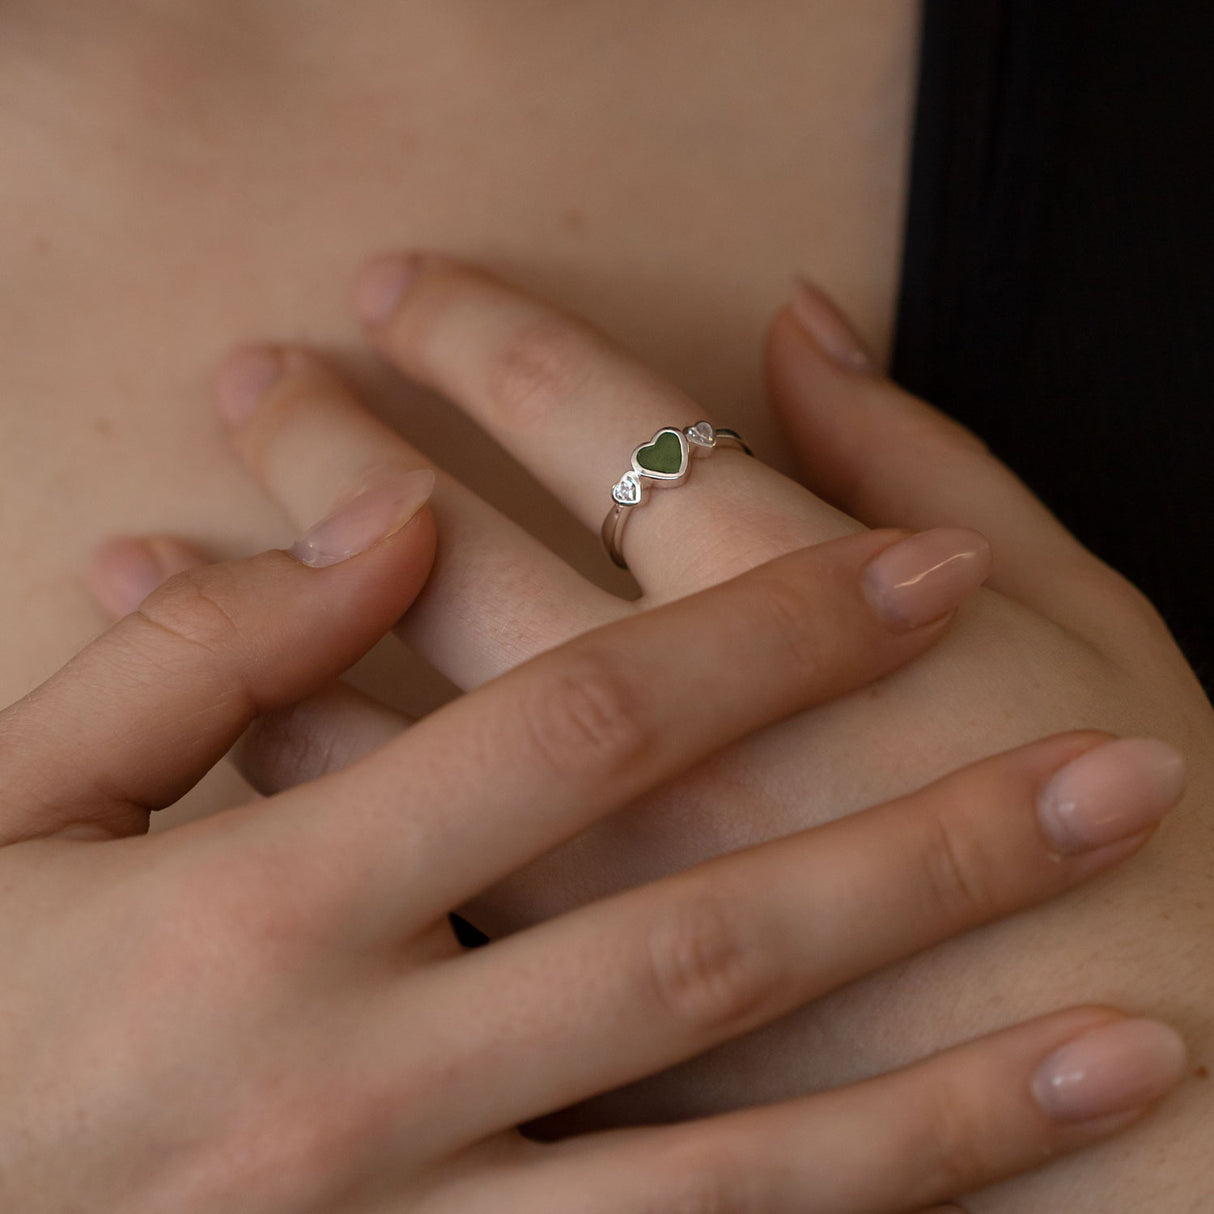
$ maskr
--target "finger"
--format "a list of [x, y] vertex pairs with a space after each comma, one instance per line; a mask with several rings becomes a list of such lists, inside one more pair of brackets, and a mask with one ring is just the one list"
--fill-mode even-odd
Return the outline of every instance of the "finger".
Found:
[[0, 807], [0, 839], [8, 842], [84, 824], [102, 836], [146, 830], [148, 812], [178, 800], [224, 753], [256, 715], [309, 694], [329, 682], [369, 650], [407, 606], [426, 579], [435, 549], [432, 521], [424, 505], [434, 479], [424, 472], [385, 480], [350, 501], [289, 553], [272, 551], [248, 560], [194, 569], [172, 578], [35, 692], [0, 716], [4, 799]]
[[146, 597], [170, 577], [213, 562], [200, 549], [174, 536], [148, 536], [139, 538], [119, 537], [102, 544], [93, 554], [85, 574], [85, 585], [110, 620], [115, 621], [137, 609]]
[[230, 756], [243, 777], [258, 793], [268, 796], [344, 768], [399, 737], [412, 722], [403, 714], [339, 681], [311, 696], [255, 718], [238, 743]]
[[1107, 613], [1109, 585], [1123, 580], [1083, 547], [1040, 501], [970, 430], [874, 373], [849, 325], [822, 292], [805, 283], [773, 323], [766, 346], [769, 395], [811, 490], [871, 527], [971, 526], [988, 537], [996, 554], [989, 586], [1041, 612], [1061, 624], [1085, 633]]
[[[432, 506], [439, 529], [440, 557], [424, 594], [401, 623], [400, 633], [426, 660], [462, 688], [472, 687], [581, 632], [620, 617], [630, 609], [621, 600], [591, 585], [545, 547], [440, 470]], [[388, 468], [429, 468], [429, 461], [363, 406], [348, 387], [318, 359], [302, 351], [258, 348], [241, 351], [222, 367], [217, 382], [218, 403], [236, 451], [294, 523], [303, 527], [351, 488]]]
[[[1132, 855], [1184, 792], [1182, 756], [1162, 742], [1086, 733], [1056, 736], [973, 764], [903, 798], [811, 830], [698, 866], [688, 872], [582, 908], [477, 952], [449, 971], [437, 1015], [468, 1051], [467, 1065], [456, 1064], [439, 1100], [464, 1113], [469, 1134], [490, 1133], [616, 1088], [684, 1061], [938, 942], [1059, 895]], [[383, 1027], [385, 1040], [400, 1021], [400, 1007], [389, 1004]], [[501, 993], [491, 1009], [474, 996], [485, 989]], [[1066, 818], [1057, 817], [1062, 793]]]
[[[1058, 1013], [975, 1041], [899, 1071], [849, 1087], [787, 1103], [659, 1129], [621, 1131], [573, 1139], [534, 1155], [527, 1170], [489, 1170], [459, 1193], [464, 1214], [485, 1214], [506, 1196], [519, 1208], [554, 1211], [575, 1206], [585, 1214], [640, 1214], [659, 1209], [747, 1210], [760, 1214], [803, 1214], [808, 1205], [835, 1214], [895, 1214], [978, 1188], [1104, 1140], [1138, 1120], [1182, 1081], [1187, 1066], [1184, 1042], [1167, 1026], [1093, 1008]], [[440, 1203], [435, 1214], [446, 1214], [451, 1207]]]
[[[700, 408], [591, 328], [479, 272], [439, 257], [396, 257], [371, 264], [359, 281], [355, 296], [374, 343], [411, 378], [444, 394], [486, 429], [597, 533], [613, 503], [611, 489], [629, 467], [631, 453], [663, 427], [685, 428], [701, 420]], [[854, 522], [814, 498], [796, 483], [737, 451], [724, 449], [696, 462], [694, 473], [673, 492], [651, 492], [642, 508], [632, 510], [622, 544], [630, 566], [647, 595], [664, 600], [697, 590], [796, 548], [858, 530]]]
[[[343, 768], [399, 735], [409, 723], [408, 718], [377, 700], [338, 681], [309, 697], [256, 717], [227, 756], [248, 784], [257, 792], [268, 795]], [[99, 605], [114, 621], [132, 612], [168, 577], [211, 563], [199, 549], [173, 536], [157, 536], [144, 539], [120, 538], [103, 545], [93, 556], [85, 581]]]
[[[266, 845], [300, 853], [296, 871], [324, 870], [308, 850], [322, 848], [334, 873], [360, 871], [362, 896], [356, 908], [338, 884], [329, 893], [338, 904], [368, 917], [367, 930], [395, 934], [449, 910], [628, 801], [751, 730], [865, 684], [921, 654], [946, 628], [951, 603], [933, 603], [934, 622], [909, 627], [896, 600], [875, 586], [890, 563], [905, 571], [899, 533], [862, 533], [798, 552], [702, 594], [636, 615], [568, 643], [436, 712], [353, 769], [281, 795], [278, 813], [259, 813], [236, 830], [236, 840], [273, 833]], [[958, 603], [984, 570], [974, 560], [949, 592]], [[460, 865], [435, 865], [434, 855], [460, 855]], [[907, 539], [913, 554], [924, 537]]]

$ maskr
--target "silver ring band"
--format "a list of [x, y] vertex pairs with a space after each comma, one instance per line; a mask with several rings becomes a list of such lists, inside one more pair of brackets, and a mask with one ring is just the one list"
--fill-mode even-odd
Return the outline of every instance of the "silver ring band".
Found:
[[638, 447], [633, 452], [630, 469], [612, 489], [613, 506], [604, 521], [601, 532], [604, 545], [614, 564], [625, 569], [629, 568], [621, 550], [622, 533], [633, 509], [645, 503], [647, 489], [677, 486], [685, 482], [689, 474], [693, 458], [710, 455], [720, 445], [736, 447], [749, 456], [754, 454], [738, 433], [730, 429], [716, 429], [708, 422], [702, 421], [683, 429], [669, 427], [659, 430], [649, 442]]

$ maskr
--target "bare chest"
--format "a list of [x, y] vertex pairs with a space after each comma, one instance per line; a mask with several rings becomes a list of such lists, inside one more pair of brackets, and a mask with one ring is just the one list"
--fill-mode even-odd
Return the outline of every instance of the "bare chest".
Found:
[[549, 510], [447, 411], [387, 382], [363, 359], [345, 304], [348, 275], [365, 255], [387, 247], [434, 248], [481, 260], [598, 322], [704, 402], [706, 416], [727, 417], [773, 449], [759, 387], [759, 335], [795, 271], [812, 274], [837, 294], [880, 350], [889, 339], [896, 286], [918, 6], [905, 0], [763, 0], [750, 4], [672, 2], [402, 4], [376, 0], [294, 6], [300, 21], [279, 27], [290, 5], [261, 0], [213, 21], [221, 6], [166, 4], [155, 19], [132, 3], [20, 2], [0, 18], [0, 535], [7, 562], [0, 592], [0, 696], [9, 701], [47, 673], [100, 626], [76, 580], [88, 549], [102, 536], [125, 530], [178, 530], [224, 554], [284, 540], [283, 523], [230, 464], [204, 398], [209, 368], [230, 343], [254, 337], [312, 340], [344, 359], [409, 435], [503, 506], [586, 558], [570, 526], [539, 521]]

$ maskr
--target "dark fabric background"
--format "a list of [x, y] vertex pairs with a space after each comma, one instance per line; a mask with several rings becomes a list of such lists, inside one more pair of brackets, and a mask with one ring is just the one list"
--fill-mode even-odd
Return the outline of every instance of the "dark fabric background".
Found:
[[915, 147], [893, 376], [974, 429], [1025, 479], [1082, 541], [1135, 582], [1158, 606], [1207, 687], [1214, 688], [1214, 625], [1210, 616], [1214, 438], [1210, 404], [1214, 360], [1214, 3], [1199, 0], [926, 0]]

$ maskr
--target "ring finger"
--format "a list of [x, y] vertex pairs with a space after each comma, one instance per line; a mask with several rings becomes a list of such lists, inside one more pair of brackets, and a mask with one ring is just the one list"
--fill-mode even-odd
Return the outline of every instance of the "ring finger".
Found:
[[[439, 480], [431, 502], [439, 531], [440, 555], [427, 587], [398, 628], [429, 662], [462, 688], [472, 687], [563, 641], [625, 615], [632, 609], [622, 600], [592, 585], [543, 545], [460, 484], [437, 469]], [[217, 382], [218, 404], [236, 449], [296, 525], [306, 527], [387, 471], [431, 466], [424, 456], [366, 409], [347, 386], [318, 359], [303, 352], [265, 347], [238, 352], [221, 370]], [[536, 600], [546, 604], [543, 612], [533, 610]]]
[[[663, 428], [683, 429], [703, 420], [695, 403], [585, 325], [472, 269], [435, 256], [387, 258], [366, 268], [355, 295], [374, 342], [411, 378], [445, 395], [477, 421], [596, 531], [612, 503], [611, 487], [628, 470], [630, 453]], [[648, 596], [660, 601], [690, 593], [792, 550], [865, 529], [793, 481], [733, 450], [722, 450], [699, 465], [678, 493], [652, 494], [628, 525], [624, 545], [628, 562]]]

